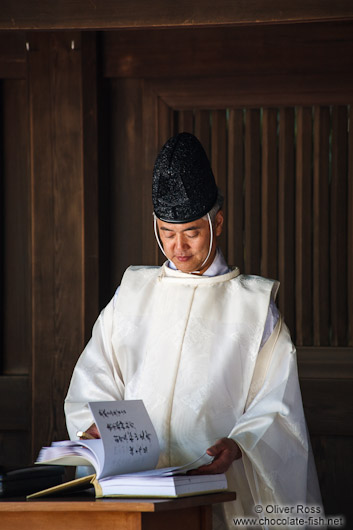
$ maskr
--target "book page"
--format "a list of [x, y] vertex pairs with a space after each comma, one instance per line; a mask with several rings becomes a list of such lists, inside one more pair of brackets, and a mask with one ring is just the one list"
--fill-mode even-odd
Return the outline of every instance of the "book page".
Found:
[[104, 453], [102, 441], [98, 438], [93, 440], [86, 440], [72, 441], [68, 440], [62, 441], [54, 441], [50, 447], [43, 447], [40, 451], [35, 464], [46, 463], [44, 464], [63, 465], [85, 466], [89, 465], [93, 466], [98, 475], [104, 461]]
[[[185, 475], [189, 471], [195, 469], [204, 465], [208, 465], [213, 462], [213, 457], [209, 456], [206, 452], [198, 458], [183, 465], [179, 466], [167, 467], [154, 469], [150, 469], [145, 471], [138, 471], [132, 474], [137, 477], [164, 477], [181, 475]], [[127, 474], [123, 477], [130, 476], [130, 474]]]
[[103, 466], [97, 478], [119, 474], [136, 472], [156, 468], [160, 452], [159, 442], [154, 428], [142, 400], [125, 400], [123, 401], [93, 402], [89, 403], [95, 422], [101, 435], [105, 456]]
[[206, 453], [203, 454], [195, 460], [192, 461], [180, 466], [165, 468], [163, 474], [165, 476], [171, 475], [170, 476], [174, 475], [185, 474], [189, 471], [205, 465], [209, 465], [213, 462], [214, 458]]

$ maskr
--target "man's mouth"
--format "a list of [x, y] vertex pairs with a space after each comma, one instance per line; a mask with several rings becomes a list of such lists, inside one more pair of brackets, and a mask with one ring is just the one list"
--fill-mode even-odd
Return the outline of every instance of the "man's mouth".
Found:
[[177, 260], [181, 262], [185, 262], [189, 260], [192, 257], [190, 256], [176, 256]]

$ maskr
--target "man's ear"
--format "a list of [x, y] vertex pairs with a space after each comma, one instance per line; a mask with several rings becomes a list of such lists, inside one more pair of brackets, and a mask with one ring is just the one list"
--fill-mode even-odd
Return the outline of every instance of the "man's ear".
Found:
[[216, 237], [219, 237], [221, 235], [223, 228], [224, 218], [223, 211], [221, 210], [219, 210], [216, 215], [215, 218], [215, 233]]

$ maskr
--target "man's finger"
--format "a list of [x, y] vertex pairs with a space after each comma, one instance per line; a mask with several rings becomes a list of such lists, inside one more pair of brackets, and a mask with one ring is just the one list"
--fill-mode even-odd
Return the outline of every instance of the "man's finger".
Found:
[[208, 448], [206, 452], [211, 456], [215, 456], [222, 452], [222, 451], [226, 449], [226, 448], [223, 442], [216, 442], [214, 445], [209, 448]]
[[100, 434], [96, 425], [94, 424], [93, 424], [85, 431], [78, 431], [77, 433], [77, 437], [81, 439], [96, 439], [100, 438]]
[[220, 454], [224, 451], [230, 452], [233, 456], [233, 459], [237, 459], [241, 456], [241, 452], [238, 446], [235, 441], [229, 438], [223, 438], [218, 440], [214, 445], [207, 449], [206, 453], [212, 456], [216, 456]]

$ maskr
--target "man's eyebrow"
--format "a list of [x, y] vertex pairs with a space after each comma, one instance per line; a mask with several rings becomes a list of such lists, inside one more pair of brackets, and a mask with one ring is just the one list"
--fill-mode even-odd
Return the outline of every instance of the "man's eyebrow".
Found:
[[193, 226], [189, 227], [183, 230], [183, 232], [188, 231], [198, 230], [200, 227], [198, 226]]

